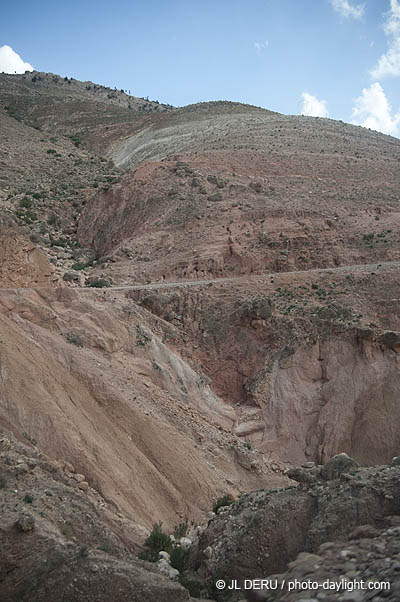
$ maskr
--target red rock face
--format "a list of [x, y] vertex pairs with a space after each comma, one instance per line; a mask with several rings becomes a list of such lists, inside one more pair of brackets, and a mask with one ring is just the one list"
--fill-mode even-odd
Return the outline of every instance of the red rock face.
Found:
[[399, 225], [398, 198], [400, 144], [384, 136], [335, 122], [248, 112], [228, 118], [219, 114], [213, 117], [211, 109], [207, 119], [200, 115], [198, 121], [188, 120], [187, 115], [168, 115], [164, 118], [163, 127], [149, 128], [113, 147], [113, 157], [123, 165], [136, 164], [146, 152], [147, 161], [143, 162], [107, 192], [101, 192], [87, 204], [80, 220], [78, 235], [82, 244], [92, 244], [99, 257], [114, 253], [120, 262], [113, 270], [115, 279], [143, 282], [161, 280], [197, 279], [257, 273], [289, 271], [397, 259], [400, 255], [397, 233]]
[[43, 286], [56, 285], [58, 279], [54, 273], [54, 268], [44, 253], [25, 237], [18, 234], [15, 228], [10, 228], [0, 223], [0, 288], [6, 288]]
[[[239, 115], [211, 107], [196, 116], [196, 110], [166, 115], [157, 124], [113, 146], [113, 157], [123, 165], [138, 165], [107, 192], [101, 192], [85, 207], [79, 226], [80, 242], [92, 245], [98, 256], [111, 256], [112, 262], [101, 269], [118, 284], [228, 279], [213, 287], [187, 291], [140, 293], [132, 295], [154, 313], [184, 328], [186, 341], [177, 343], [177, 350], [205, 371], [215, 392], [236, 409], [235, 433], [253, 442], [268, 455], [295, 462], [301, 459], [325, 460], [343, 449], [363, 462], [388, 461], [400, 442], [390, 425], [396, 410], [395, 393], [397, 383], [395, 355], [388, 345], [381, 349], [382, 332], [387, 328], [396, 329], [400, 326], [385, 294], [397, 299], [396, 268], [373, 281], [380, 264], [400, 259], [398, 198], [400, 143], [390, 138], [338, 122], [265, 114], [243, 108]], [[265, 316], [253, 309], [245, 314], [254, 299], [272, 300], [271, 313]], [[371, 342], [360, 343], [354, 329], [368, 328], [373, 322]], [[374, 264], [359, 274], [349, 266]], [[334, 277], [315, 270], [333, 268]], [[376, 423], [382, 424], [379, 436], [373, 431]]]

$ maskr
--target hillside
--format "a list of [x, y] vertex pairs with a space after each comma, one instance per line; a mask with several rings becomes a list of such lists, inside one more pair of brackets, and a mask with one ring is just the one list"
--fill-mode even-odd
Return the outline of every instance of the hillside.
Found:
[[[400, 347], [399, 279], [400, 253], [400, 140], [333, 120], [282, 115], [256, 107], [223, 101], [174, 108], [87, 82], [36, 72], [16, 76], [0, 74], [0, 324], [0, 492], [3, 514], [1, 529], [6, 600], [49, 600], [51, 586], [60, 591], [73, 574], [79, 584], [61, 599], [98, 599], [99, 591], [87, 574], [118, 575], [121, 600], [189, 600], [189, 591], [158, 573], [153, 565], [134, 559], [155, 523], [161, 522], [169, 533], [186, 521], [201, 558], [192, 550], [191, 578], [209, 583], [213, 571], [242, 561], [240, 538], [233, 560], [229, 555], [202, 564], [206, 546], [221, 548], [226, 526], [225, 518], [204, 531], [214, 504], [225, 495], [244, 501], [248, 492], [263, 490], [262, 503], [268, 506], [269, 490], [293, 486], [281, 494], [291, 512], [309, 496], [294, 488], [290, 467], [322, 465], [343, 451], [364, 465], [387, 464], [400, 453], [398, 352]], [[304, 540], [293, 536], [297, 543], [264, 570], [283, 570], [302, 548]], [[47, 560], [55, 551], [54, 580], [39, 561], [40, 549]], [[218, 596], [208, 588], [197, 590], [188, 587], [194, 599]], [[376, 528], [381, 516], [399, 512], [395, 503], [370, 519]], [[15, 521], [26, 524], [25, 510], [32, 515], [35, 526], [24, 531]], [[376, 478], [377, 496], [393, 495], [389, 490]], [[115, 594], [106, 587], [103, 602], [114, 602]], [[29, 580], [24, 579], [24, 559], [29, 560]], [[305, 529], [287, 514], [292, 529]], [[61, 504], [57, 506], [48, 490], [56, 492]], [[129, 597], [137, 582], [139, 598]], [[29, 540], [36, 556], [29, 559]]]

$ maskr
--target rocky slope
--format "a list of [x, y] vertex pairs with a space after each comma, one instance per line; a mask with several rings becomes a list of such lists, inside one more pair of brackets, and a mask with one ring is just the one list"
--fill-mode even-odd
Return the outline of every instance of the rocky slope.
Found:
[[128, 601], [187, 601], [191, 599], [186, 589], [169, 580], [150, 564], [136, 559], [134, 555], [136, 548], [132, 541], [132, 522], [116, 512], [81, 476], [70, 463], [56, 463], [28, 442], [17, 441], [12, 437], [1, 435], [0, 440], [0, 484], [1, 506], [0, 531], [0, 601], [5, 602], [23, 602], [34, 599], [40, 602], [57, 599], [67, 602], [81, 600]]
[[89, 81], [82, 82], [73, 78], [61, 77], [55, 74], [32, 71], [21, 75], [0, 74], [0, 101], [11, 116], [34, 127], [55, 133], [72, 135], [76, 141], [87, 136], [93, 140], [99, 137], [99, 132], [107, 134], [107, 129], [119, 123], [133, 122], [150, 113], [168, 111], [171, 107], [158, 102], [132, 96], [123, 90], [112, 89]]
[[[243, 496], [235, 504], [223, 508], [211, 519], [192, 550], [191, 564], [193, 575], [202, 580], [222, 579], [228, 584], [236, 579], [239, 590], [233, 592], [225, 591], [220, 599], [235, 600], [242, 598], [245, 590], [245, 580], [267, 579], [279, 581], [278, 592], [260, 592], [249, 600], [350, 600], [354, 602], [366, 600], [380, 600], [379, 591], [356, 592], [352, 597], [342, 591], [331, 594], [321, 590], [324, 580], [390, 580], [390, 590], [384, 593], [384, 599], [397, 600], [399, 584], [398, 566], [399, 484], [399, 459], [395, 459], [391, 466], [372, 468], [360, 467], [345, 454], [333, 458], [322, 468], [309, 466], [288, 471], [290, 476], [301, 483], [299, 488], [294, 487], [266, 492], [262, 490]], [[297, 588], [289, 594], [288, 583], [296, 579], [304, 583], [309, 579], [322, 584], [318, 594], [311, 587]], [[276, 575], [285, 569], [290, 561], [288, 573]], [[383, 527], [396, 527], [379, 533]]]
[[52, 290], [3, 292], [0, 296], [0, 319], [2, 323], [1, 380], [2, 415], [0, 419], [3, 426], [18, 433], [27, 432], [53, 460], [67, 460], [88, 478], [90, 484], [120, 511], [149, 528], [160, 519], [170, 528], [185, 516], [199, 516], [210, 508], [215, 497], [228, 491], [233, 493], [251, 488], [261, 481], [272, 482], [277, 479], [258, 453], [249, 451], [231, 432], [235, 419], [234, 411], [211, 392], [205, 380], [162, 342], [171, 328], [151, 319], [129, 301], [93, 292], [80, 295], [72, 290], [59, 288]]
[[163, 115], [157, 122], [118, 144], [110, 155], [121, 167], [135, 167], [108, 191], [100, 191], [84, 209], [79, 225], [78, 235], [81, 243], [93, 247], [98, 257], [113, 254], [118, 261], [111, 271], [116, 281], [135, 282], [205, 278], [277, 271], [306, 270], [310, 268], [399, 259], [399, 223], [398, 202], [400, 143], [395, 139], [360, 128], [328, 120], [284, 116], [232, 103], [206, 103]]
[[399, 451], [397, 390], [398, 386], [398, 351], [400, 324], [397, 300], [400, 296], [397, 278], [398, 264], [312, 272], [276, 274], [272, 277], [253, 276], [232, 281], [185, 288], [133, 291], [129, 293], [132, 298], [155, 314], [177, 326], [186, 334], [186, 339], [175, 341], [179, 353], [203, 368], [217, 394], [233, 406], [238, 417], [233, 431], [250, 442], [272, 459], [281, 459], [295, 463], [301, 460], [324, 462], [336, 453], [345, 450], [360, 461], [372, 464], [386, 462]]
[[[189, 600], [189, 591], [165, 580], [156, 570], [133, 559], [153, 525], [161, 520], [168, 532], [184, 520], [202, 521], [217, 499], [229, 493], [238, 503], [212, 520], [192, 550], [192, 572], [187, 578], [205, 583], [221, 572], [235, 578], [283, 570], [303, 549], [322, 558], [304, 570], [322, 570], [343, 551], [340, 543], [317, 550], [328, 538], [347, 537], [355, 525], [390, 526], [385, 517], [398, 514], [398, 467], [356, 468], [338, 481], [307, 477], [300, 489], [269, 490], [289, 484], [285, 468], [304, 462], [325, 463], [332, 455], [345, 451], [362, 464], [386, 464], [399, 453], [398, 352], [400, 343], [399, 284], [399, 140], [334, 121], [281, 115], [236, 103], [207, 103], [176, 109], [92, 84], [32, 72], [23, 76], [0, 75], [0, 126], [2, 134], [0, 188], [0, 425], [3, 430], [1, 505], [5, 596], [47, 601], [55, 591], [59, 599], [115, 600], [109, 584], [116, 582], [120, 598], [154, 600]], [[351, 543], [356, 575], [366, 575], [365, 550], [380, 567], [371, 529], [364, 547]], [[381, 548], [396, 559], [395, 530], [375, 535]], [[201, 595], [220, 599], [218, 591], [200, 588]]]

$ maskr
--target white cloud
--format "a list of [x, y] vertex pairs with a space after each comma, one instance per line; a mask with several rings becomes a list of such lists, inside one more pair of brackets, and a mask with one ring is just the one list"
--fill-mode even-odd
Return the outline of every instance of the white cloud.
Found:
[[8, 45], [4, 45], [0, 47], [0, 72], [8, 73], [12, 74], [16, 73], [20, 74], [26, 71], [32, 71], [35, 69], [28, 63], [23, 61], [21, 57]]
[[263, 41], [265, 42], [254, 42], [254, 46], [256, 50], [259, 54], [268, 47], [269, 43], [268, 40]]
[[355, 100], [355, 105], [352, 112], [353, 124], [360, 125], [387, 134], [398, 135], [400, 131], [400, 111], [396, 114], [392, 116], [392, 110], [381, 85], [377, 81], [368, 88], [364, 88], [360, 97]]
[[361, 19], [364, 14], [365, 4], [359, 4], [355, 5], [351, 4], [348, 0], [330, 0], [330, 2], [335, 11], [336, 11], [343, 16], [347, 18]]
[[319, 100], [314, 96], [303, 91], [302, 96], [303, 102], [301, 112], [302, 115], [318, 117], [328, 117], [329, 113], [328, 114], [327, 103], [325, 100]]
[[396, 77], [400, 76], [400, 4], [398, 0], [390, 0], [390, 9], [387, 14], [384, 26], [384, 31], [388, 39], [388, 45], [387, 52], [382, 55], [374, 69], [371, 70], [371, 76], [375, 79], [380, 79], [387, 76], [392, 76]]

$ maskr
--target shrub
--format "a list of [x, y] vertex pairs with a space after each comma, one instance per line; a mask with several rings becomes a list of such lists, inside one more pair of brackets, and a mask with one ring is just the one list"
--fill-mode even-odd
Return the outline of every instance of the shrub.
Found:
[[5, 476], [4, 475], [0, 475], [0, 489], [2, 489], [6, 488], [7, 484], [7, 480]]
[[70, 332], [65, 334], [65, 338], [69, 343], [73, 344], [78, 347], [82, 348], [83, 347], [83, 343], [79, 335], [75, 333]]
[[102, 545], [98, 547], [98, 549], [107, 553], [110, 554], [112, 553], [112, 545], [110, 541], [109, 540], [105, 540]]
[[78, 147], [81, 145], [82, 141], [80, 135], [77, 133], [70, 135], [69, 138], [74, 144], [77, 148]]
[[23, 501], [26, 503], [32, 504], [33, 502], [33, 498], [30, 494], [26, 494]]
[[24, 197], [24, 198], [20, 200], [19, 205], [21, 207], [26, 208], [30, 208], [32, 205], [32, 201], [28, 197]]
[[79, 556], [82, 557], [87, 557], [89, 554], [89, 549], [87, 545], [86, 544], [82, 544], [79, 549]]
[[53, 239], [50, 244], [52, 246], [67, 247], [69, 243], [68, 244], [68, 240], [64, 238], [59, 238], [61, 239]]
[[47, 220], [47, 223], [50, 225], [55, 225], [58, 221], [58, 219], [56, 215], [55, 214], [50, 214]]
[[23, 432], [23, 437], [29, 441], [32, 445], [36, 445], [37, 444], [37, 440], [30, 436], [27, 432]]
[[172, 549], [170, 553], [170, 563], [172, 567], [176, 569], [181, 573], [185, 570], [187, 565], [188, 559], [188, 551], [180, 547], [175, 545]]
[[185, 522], [179, 524], [175, 527], [174, 532], [174, 537], [177, 539], [184, 537], [187, 533], [189, 525], [188, 526], [188, 521], [186, 518]]
[[160, 551], [165, 551], [171, 554], [173, 547], [173, 543], [170, 537], [162, 531], [162, 522], [154, 524], [152, 531], [144, 543], [145, 548], [139, 556], [140, 559], [149, 561], [150, 562], [157, 562], [158, 560]]
[[88, 284], [90, 285], [87, 286], [94, 288], [98, 288], [109, 287], [111, 286], [109, 282], [107, 280], [103, 279], [100, 278], [95, 280]]
[[227, 494], [223, 496], [219, 498], [218, 498], [213, 507], [213, 512], [217, 513], [218, 509], [224, 506], [228, 506], [234, 503], [234, 499], [233, 498], [230, 494]]
[[76, 262], [70, 267], [74, 270], [77, 271], [85, 269], [86, 265], [86, 264], [80, 262]]
[[189, 591], [191, 597], [196, 598], [201, 598], [204, 593], [204, 588], [201, 582], [194, 580], [190, 579], [183, 575], [179, 575], [179, 583], [185, 588]]
[[58, 152], [54, 149], [49, 149], [45, 152], [47, 152], [47, 154], [55, 154]]

